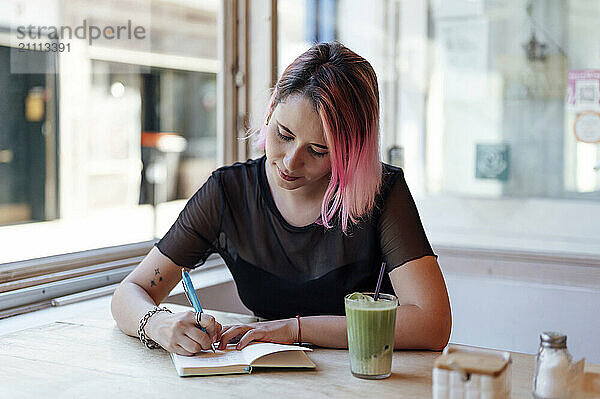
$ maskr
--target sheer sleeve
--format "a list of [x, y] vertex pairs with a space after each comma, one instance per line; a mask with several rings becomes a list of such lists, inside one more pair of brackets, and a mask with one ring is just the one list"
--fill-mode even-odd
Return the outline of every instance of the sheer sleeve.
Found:
[[387, 273], [409, 261], [429, 255], [436, 256], [433, 251], [427, 238], [420, 219], [415, 203], [404, 178], [403, 172], [399, 170], [391, 188], [386, 197], [378, 224], [378, 229], [382, 256], [387, 265]]
[[190, 199], [174, 223], [166, 234], [156, 245], [161, 252], [179, 266], [193, 268], [204, 262], [208, 256], [216, 251], [217, 244], [224, 204], [224, 196], [218, 173], [214, 172], [205, 183]]

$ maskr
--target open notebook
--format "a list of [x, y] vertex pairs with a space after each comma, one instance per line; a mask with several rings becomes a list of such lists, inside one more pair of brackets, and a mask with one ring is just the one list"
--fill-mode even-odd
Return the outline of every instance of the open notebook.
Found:
[[236, 350], [234, 344], [230, 345], [224, 350], [219, 350], [215, 353], [208, 351], [192, 356], [183, 356], [173, 353], [171, 355], [175, 368], [180, 376], [250, 373], [254, 367], [275, 367], [298, 368], [317, 368], [304, 352], [312, 349], [291, 345], [287, 345], [271, 343], [251, 343], [240, 351]]

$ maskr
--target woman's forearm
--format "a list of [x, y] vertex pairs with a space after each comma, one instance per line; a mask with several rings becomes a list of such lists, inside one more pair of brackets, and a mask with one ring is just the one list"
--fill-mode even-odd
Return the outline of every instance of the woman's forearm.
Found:
[[345, 316], [308, 316], [300, 318], [301, 332], [303, 342], [310, 343], [319, 346], [333, 348], [347, 348], [346, 320]]
[[[148, 293], [135, 283], [125, 282], [118, 287], [113, 296], [111, 304], [111, 312], [119, 328], [128, 335], [137, 336], [137, 331], [140, 319], [150, 310], [154, 308], [156, 305]], [[157, 314], [150, 319], [160, 316]]]
[[[415, 305], [400, 305], [397, 310], [395, 330], [395, 349], [418, 349], [441, 350], [447, 344], [450, 331], [450, 326], [444, 317], [437, 317], [426, 312]], [[346, 318], [342, 316], [309, 316], [300, 318], [302, 341], [323, 347], [338, 348], [347, 348]]]

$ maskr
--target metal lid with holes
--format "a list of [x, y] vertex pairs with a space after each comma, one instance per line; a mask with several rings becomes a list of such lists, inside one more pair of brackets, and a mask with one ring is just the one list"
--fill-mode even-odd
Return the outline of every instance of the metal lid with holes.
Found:
[[543, 332], [540, 336], [540, 340], [541, 346], [548, 347], [556, 349], [565, 349], [566, 347], [567, 336], [563, 334], [556, 332]]

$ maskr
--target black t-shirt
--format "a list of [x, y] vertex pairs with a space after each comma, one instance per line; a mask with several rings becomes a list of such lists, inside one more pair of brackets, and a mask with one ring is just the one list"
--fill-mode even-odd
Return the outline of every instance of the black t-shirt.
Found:
[[[388, 272], [409, 261], [429, 255], [435, 256], [424, 232], [415, 204], [407, 186], [401, 169], [383, 163], [382, 189], [376, 198], [376, 205], [371, 215], [354, 225], [349, 224], [347, 235], [342, 233], [339, 221], [333, 220], [335, 227], [328, 229], [316, 223], [301, 227], [292, 226], [281, 215], [272, 197], [265, 172], [265, 157], [217, 169], [188, 202], [169, 231], [156, 245], [160, 251], [178, 265], [191, 268], [201, 265], [211, 253], [219, 253], [226, 263], [235, 280], [240, 297], [244, 304], [258, 316], [270, 319], [288, 318], [297, 315], [344, 315], [344, 295], [355, 291], [374, 292], [382, 260], [386, 262]], [[387, 273], [382, 284], [382, 292], [394, 293]]]

